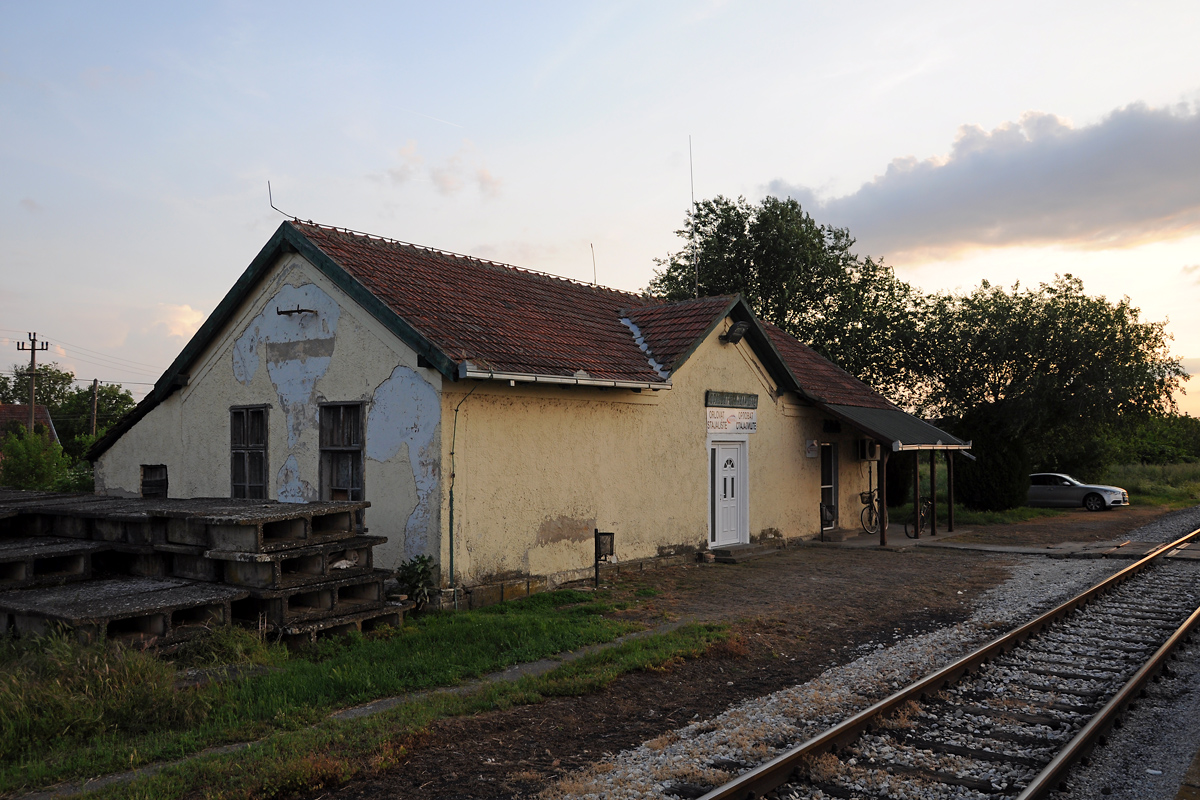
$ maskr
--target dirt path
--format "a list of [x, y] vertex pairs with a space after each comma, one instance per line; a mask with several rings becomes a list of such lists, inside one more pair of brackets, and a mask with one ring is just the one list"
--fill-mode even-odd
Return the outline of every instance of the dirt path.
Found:
[[883, 641], [955, 622], [968, 617], [971, 598], [1007, 577], [1006, 560], [992, 556], [938, 551], [905, 553], [797, 548], [779, 555], [740, 565], [709, 565], [645, 572], [615, 584], [620, 593], [652, 588], [661, 594], [625, 616], [653, 623], [676, 617], [732, 623], [737, 638], [701, 659], [681, 663], [668, 671], [626, 675], [603, 693], [577, 698], [558, 698], [539, 704], [435, 723], [403, 764], [385, 774], [312, 794], [312, 798], [381, 798], [385, 797], [492, 798], [531, 797], [554, 778], [587, 764], [605, 752], [615, 752], [674, 729], [696, 716], [714, 716], [731, 703], [806, 681], [831, 664], [854, 660], [857, 644]]
[[972, 526], [970, 530], [954, 537], [954, 541], [987, 543], [1002, 545], [1046, 545], [1064, 542], [1089, 542], [1106, 541], [1126, 536], [1130, 532], [1169, 511], [1168, 506], [1129, 506], [1108, 511], [1090, 512], [1081, 508], [1068, 510], [1060, 515], [1035, 519], [1027, 522], [1006, 525]]
[[[886, 641], [960, 621], [969, 615], [974, 597], [1006, 579], [1008, 558], [974, 552], [915, 549], [896, 552], [803, 547], [741, 565], [702, 565], [645, 572], [618, 580], [614, 585], [620, 596], [651, 588], [660, 594], [624, 615], [653, 625], [669, 618], [729, 622], [736, 637], [703, 658], [678, 664], [667, 671], [626, 675], [604, 692], [579, 698], [556, 698], [541, 704], [436, 722], [413, 746], [408, 760], [388, 772], [311, 794], [310, 798], [528, 798], [562, 775], [589, 764], [604, 754], [632, 747], [685, 724], [690, 718], [714, 716], [732, 703], [810, 680], [831, 664], [853, 661], [859, 644]], [[1011, 544], [1050, 544], [1066, 541], [1098, 541], [1116, 538], [1162, 514], [1165, 508], [1133, 507], [1105, 513], [1074, 512], [1013, 525], [977, 527], [958, 540]]]

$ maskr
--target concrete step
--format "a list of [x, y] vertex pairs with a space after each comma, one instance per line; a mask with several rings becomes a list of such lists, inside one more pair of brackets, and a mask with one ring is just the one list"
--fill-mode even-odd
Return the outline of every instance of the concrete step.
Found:
[[778, 553], [781, 549], [773, 544], [740, 544], [731, 546], [715, 547], [710, 550], [718, 563], [729, 563], [734, 564]]

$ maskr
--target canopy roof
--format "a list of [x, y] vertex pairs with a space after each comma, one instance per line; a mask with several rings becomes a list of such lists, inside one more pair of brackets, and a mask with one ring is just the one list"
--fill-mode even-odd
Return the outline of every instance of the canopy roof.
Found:
[[890, 443], [891, 451], [924, 450], [968, 450], [972, 444], [962, 440], [926, 422], [897, 408], [881, 408], [831, 404], [818, 404], [823, 408], [867, 433], [884, 443]]

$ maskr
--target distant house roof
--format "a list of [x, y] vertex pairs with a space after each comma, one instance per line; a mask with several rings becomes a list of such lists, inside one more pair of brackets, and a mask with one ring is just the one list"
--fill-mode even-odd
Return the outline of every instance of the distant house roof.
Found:
[[447, 379], [526, 377], [533, 380], [669, 390], [671, 376], [724, 317], [749, 323], [746, 339], [780, 386], [816, 403], [899, 410], [883, 397], [774, 325], [761, 323], [741, 297], [707, 297], [673, 303], [366, 234], [293, 220], [283, 223], [144, 400], [93, 447], [87, 456], [93, 460], [162, 400], [186, 383], [193, 364], [234, 318], [240, 306], [283, 254], [296, 251]]
[[[28, 404], [0, 404], [0, 436], [9, 430], [11, 423], [17, 423], [24, 427], [28, 427], [29, 409]], [[59, 441], [53, 422], [46, 406], [42, 405], [34, 405], [35, 425], [39, 424], [44, 425], [49, 433], [51, 440], [55, 442]]]

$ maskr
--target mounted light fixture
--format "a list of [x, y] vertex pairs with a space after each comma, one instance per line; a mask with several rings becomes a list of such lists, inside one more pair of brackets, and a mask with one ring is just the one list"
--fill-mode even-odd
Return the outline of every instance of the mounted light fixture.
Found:
[[750, 329], [750, 323], [746, 321], [738, 321], [732, 325], [730, 329], [718, 338], [722, 343], [736, 344], [741, 341], [745, 334]]

